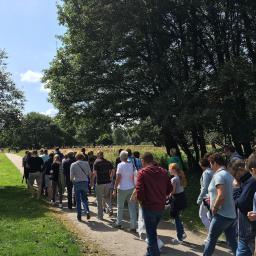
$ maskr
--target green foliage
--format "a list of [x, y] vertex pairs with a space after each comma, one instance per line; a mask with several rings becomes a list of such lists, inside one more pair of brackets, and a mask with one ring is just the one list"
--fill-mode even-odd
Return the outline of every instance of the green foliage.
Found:
[[14, 82], [12, 81], [11, 74], [7, 72], [6, 64], [6, 60], [7, 58], [6, 53], [2, 50], [0, 48], [0, 134], [3, 129], [9, 129], [13, 127], [18, 124], [22, 114], [22, 113], [24, 98], [22, 92], [18, 90], [15, 86]]
[[51, 117], [35, 112], [31, 112], [26, 115], [21, 119], [20, 124], [16, 127], [11, 129], [7, 129], [2, 132], [1, 140], [3, 145], [16, 147], [23, 148], [28, 148], [35, 147], [33, 148], [46, 147], [50, 147], [75, 143], [75, 140], [67, 133], [58, 126]]
[[114, 128], [112, 136], [113, 137], [113, 141], [115, 145], [122, 145], [129, 144], [130, 140], [129, 136], [125, 128], [119, 127], [115, 127], [117, 128]]
[[[243, 146], [244, 153], [248, 154], [250, 150], [250, 143], [253, 139], [253, 125], [255, 121], [255, 104], [251, 100], [254, 96], [256, 54], [255, 23], [253, 19], [256, 13], [254, 1], [239, 2], [221, 1], [176, 1], [172, 0], [152, 1], [101, 1], [63, 0], [59, 8], [59, 22], [67, 28], [66, 34], [61, 38], [63, 43], [52, 62], [50, 68], [45, 71], [44, 79], [51, 90], [51, 100], [59, 110], [67, 116], [87, 117], [115, 124], [121, 124], [144, 121], [148, 118], [156, 130], [150, 128], [151, 134], [141, 134], [155, 144], [164, 143], [168, 151], [172, 147], [181, 147], [188, 157], [188, 162], [194, 165], [206, 151], [205, 133], [210, 132], [220, 133], [225, 139], [229, 136], [237, 148]], [[131, 131], [129, 139], [135, 142], [139, 141], [140, 133]], [[152, 133], [160, 135], [153, 139]], [[190, 151], [192, 146], [196, 154]], [[244, 124], [239, 127], [238, 122]]]
[[98, 145], [103, 145], [107, 146], [108, 145], [112, 145], [113, 143], [112, 137], [111, 134], [105, 134], [107, 133], [100, 135], [96, 142]]

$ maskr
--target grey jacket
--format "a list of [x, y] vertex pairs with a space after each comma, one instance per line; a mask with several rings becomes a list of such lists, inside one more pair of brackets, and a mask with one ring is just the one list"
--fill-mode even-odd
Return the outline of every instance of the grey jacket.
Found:
[[211, 181], [214, 173], [213, 172], [210, 168], [207, 168], [202, 174], [200, 181], [201, 188], [201, 192], [200, 193], [197, 200], [197, 204], [201, 205], [200, 204], [202, 203], [204, 197], [205, 198], [207, 196], [208, 192], [208, 188]]
[[87, 161], [83, 161], [79, 160], [71, 164], [70, 173], [70, 179], [72, 183], [87, 181], [88, 183], [88, 176], [90, 176], [91, 172], [91, 170], [88, 162]]

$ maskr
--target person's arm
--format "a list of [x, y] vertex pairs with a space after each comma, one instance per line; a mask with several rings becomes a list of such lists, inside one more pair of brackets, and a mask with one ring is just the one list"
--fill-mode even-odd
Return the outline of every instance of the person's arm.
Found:
[[115, 175], [115, 169], [111, 169], [113, 170], [110, 170], [110, 178], [113, 178]]
[[140, 172], [142, 171], [138, 172], [136, 187], [136, 197], [140, 204], [142, 205], [143, 202], [145, 197], [145, 187], [143, 178], [143, 174]]
[[120, 183], [121, 179], [121, 174], [119, 173], [117, 173], [115, 183], [113, 192], [113, 196], [117, 195], [116, 194], [117, 188]]
[[74, 176], [74, 168], [73, 163], [70, 168], [70, 181], [73, 182]]
[[176, 182], [177, 182], [175, 178], [172, 178], [171, 182], [172, 186], [172, 190], [170, 194], [170, 196], [173, 196], [176, 192]]
[[200, 205], [207, 194], [208, 192], [208, 187], [210, 183], [211, 179], [211, 176], [206, 172], [205, 171], [202, 175], [203, 184], [202, 185], [200, 193], [197, 200], [197, 204]]
[[236, 199], [235, 204], [236, 202], [236, 207], [240, 209], [239, 210], [245, 214], [252, 210], [252, 206], [251, 202], [253, 201], [254, 195], [256, 191], [256, 189], [255, 184], [251, 184], [253, 185], [247, 187], [247, 189], [243, 189], [243, 190], [240, 196]]
[[210, 210], [212, 210], [212, 214], [215, 215], [224, 203], [225, 201], [225, 189], [223, 184], [218, 184], [220, 185], [216, 185], [217, 195], [216, 199], [215, 200], [213, 203], [212, 209]]
[[167, 175], [167, 187], [166, 196], [169, 196], [173, 190], [173, 186], [170, 178], [168, 174]]
[[94, 169], [92, 172], [90, 182], [90, 186], [91, 188], [95, 186], [94, 185], [95, 179], [97, 175], [97, 171]]
[[110, 180], [113, 176], [114, 178], [115, 172], [115, 170], [112, 164], [112, 163], [109, 162], [109, 172]]

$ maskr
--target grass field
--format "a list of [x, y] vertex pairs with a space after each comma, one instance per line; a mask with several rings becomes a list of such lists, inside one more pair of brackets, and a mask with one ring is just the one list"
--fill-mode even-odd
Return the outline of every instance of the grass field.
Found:
[[[183, 219], [187, 227], [193, 230], [199, 231], [204, 230], [202, 223], [198, 216], [198, 206], [196, 205], [196, 201], [200, 188], [199, 180], [201, 175], [194, 173], [192, 173], [188, 170], [186, 174], [188, 181], [188, 186], [185, 191], [188, 199], [188, 207], [183, 215]], [[158, 147], [142, 145], [135, 146], [133, 145], [127, 145], [125, 146], [102, 147], [90, 148], [86, 148], [86, 152], [92, 151], [96, 154], [97, 151], [101, 150], [104, 152], [105, 158], [113, 162], [114, 163], [118, 155], [118, 151], [120, 148], [125, 149], [129, 148], [133, 151], [138, 151], [142, 154], [145, 152], [153, 152], [155, 159], [159, 162], [161, 166], [167, 168], [166, 159], [167, 161], [167, 155], [164, 147]], [[79, 152], [82, 148], [74, 148], [70, 149], [63, 149], [61, 150], [64, 154], [71, 150], [75, 152]], [[20, 156], [24, 156], [24, 151], [20, 151], [19, 154]], [[168, 218], [168, 212], [164, 215]], [[183, 156], [183, 160], [186, 161], [184, 154]]]
[[67, 230], [62, 223], [55, 219], [43, 201], [39, 201], [31, 198], [26, 189], [25, 185], [21, 184], [21, 177], [15, 166], [6, 158], [4, 154], [0, 154], [0, 173], [1, 177], [0, 182], [0, 208], [0, 256], [28, 256], [32, 255], [43, 256], [56, 256], [67, 255], [71, 256], [90, 255], [102, 255], [97, 253], [88, 253], [84, 252], [84, 248], [88, 245], [80, 245], [77, 241], [76, 237]]

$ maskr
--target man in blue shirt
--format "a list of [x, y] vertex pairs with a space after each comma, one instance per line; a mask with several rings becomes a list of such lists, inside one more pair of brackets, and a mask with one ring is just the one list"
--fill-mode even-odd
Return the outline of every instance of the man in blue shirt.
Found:
[[255, 222], [250, 222], [247, 215], [249, 212], [253, 210], [253, 201], [254, 195], [256, 191], [256, 179], [254, 179], [250, 173], [245, 167], [245, 162], [242, 160], [236, 160], [232, 165], [231, 172], [234, 177], [241, 187], [241, 192], [240, 196], [236, 200], [236, 205], [238, 213], [238, 246], [236, 256], [252, 256], [254, 251], [255, 228]]

